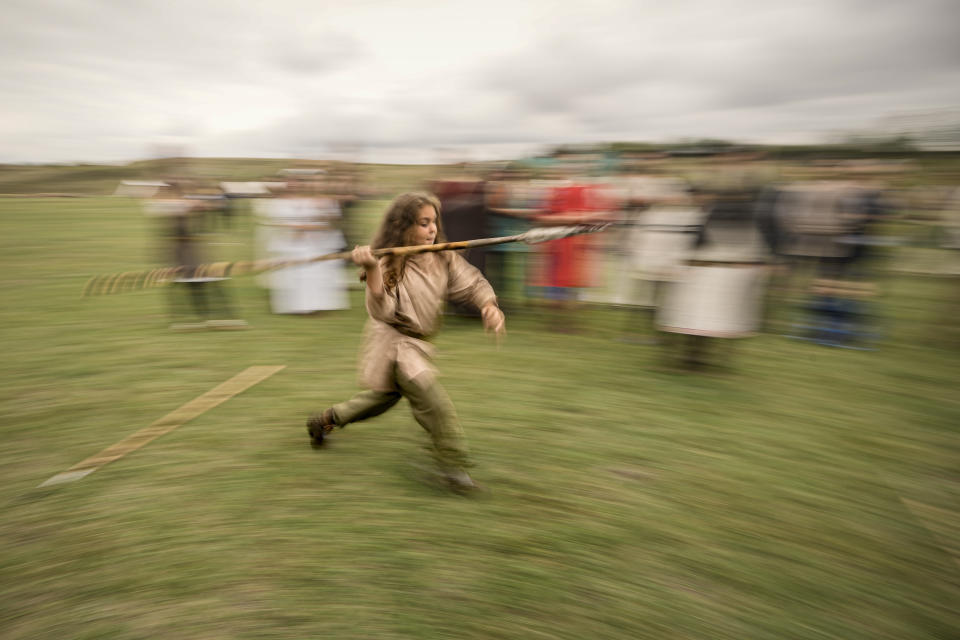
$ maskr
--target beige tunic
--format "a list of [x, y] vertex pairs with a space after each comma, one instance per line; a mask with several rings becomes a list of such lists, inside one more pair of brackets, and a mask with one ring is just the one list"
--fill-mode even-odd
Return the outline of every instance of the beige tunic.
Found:
[[469, 264], [458, 254], [447, 252], [419, 254], [408, 258], [403, 278], [395, 289], [387, 291], [378, 302], [368, 290], [366, 294], [366, 307], [370, 318], [366, 326], [364, 343], [361, 353], [359, 371], [360, 384], [366, 388], [379, 391], [397, 391], [394, 371], [427, 387], [435, 380], [436, 371], [431, 362], [436, 349], [427, 340], [438, 331], [444, 303], [447, 299], [459, 303], [469, 303], [481, 308], [489, 303], [497, 303], [494, 291], [478, 269]]

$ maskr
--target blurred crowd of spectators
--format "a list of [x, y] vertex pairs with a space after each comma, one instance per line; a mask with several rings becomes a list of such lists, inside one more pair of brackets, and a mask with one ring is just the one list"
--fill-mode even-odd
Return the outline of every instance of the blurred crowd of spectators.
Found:
[[[540, 226], [611, 223], [604, 233], [575, 236], [538, 245], [509, 243], [468, 250], [464, 256], [490, 279], [506, 310], [542, 313], [545, 328], [561, 332], [581, 332], [576, 308], [597, 303], [629, 309], [620, 339], [644, 343], [673, 342], [684, 363], [696, 366], [708, 362], [716, 340], [746, 337], [766, 329], [840, 348], [873, 348], [881, 333], [875, 301], [897, 245], [916, 244], [917, 232], [906, 237], [895, 229], [907, 209], [925, 225], [922, 240], [930, 250], [904, 268], [960, 276], [960, 189], [907, 188], [895, 183], [898, 173], [913, 170], [885, 160], [784, 165], [752, 152], [730, 151], [693, 159], [667, 158], [659, 154], [572, 153], [499, 164], [445, 166], [421, 186], [441, 199], [444, 238], [451, 241], [516, 235]], [[366, 243], [348, 219], [362, 198], [374, 196], [359, 167], [343, 163], [332, 169], [292, 169], [262, 181], [208, 185], [183, 181], [158, 182], [145, 210], [166, 221], [167, 263], [182, 265], [203, 263], [196, 240], [202, 233], [231, 227], [241, 198], [250, 200], [240, 209], [254, 217], [253, 257], [260, 259], [307, 258]], [[350, 279], [343, 262], [322, 262], [272, 271], [258, 277], [274, 313], [307, 314], [348, 307]], [[184, 283], [201, 323], [233, 318], [228, 303], [213, 309], [201, 292], [215, 288], [208, 280]]]

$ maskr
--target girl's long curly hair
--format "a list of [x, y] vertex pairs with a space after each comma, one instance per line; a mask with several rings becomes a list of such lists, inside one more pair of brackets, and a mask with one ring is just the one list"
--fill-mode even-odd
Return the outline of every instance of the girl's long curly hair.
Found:
[[[371, 249], [407, 246], [412, 244], [411, 230], [418, 222], [420, 210], [427, 205], [432, 206], [437, 214], [437, 228], [436, 243], [445, 241], [440, 215], [441, 205], [437, 197], [427, 192], [409, 192], [397, 196], [391, 203], [371, 244]], [[407, 256], [388, 256], [383, 267], [384, 286], [392, 290], [402, 280]], [[365, 280], [365, 273], [361, 273], [361, 280]]]

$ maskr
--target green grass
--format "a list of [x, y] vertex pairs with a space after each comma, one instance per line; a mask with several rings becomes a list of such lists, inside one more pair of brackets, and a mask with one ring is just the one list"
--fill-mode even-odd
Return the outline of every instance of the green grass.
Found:
[[[485, 499], [462, 499], [420, 478], [425, 438], [403, 405], [375, 420], [336, 432], [322, 452], [307, 446], [305, 415], [355, 392], [355, 362], [364, 316], [358, 290], [351, 310], [314, 317], [273, 316], [252, 278], [232, 280], [234, 299], [253, 328], [243, 332], [171, 333], [162, 290], [82, 300], [78, 294], [91, 274], [153, 266], [151, 227], [132, 202], [116, 199], [21, 199], [0, 201], [2, 352], [0, 506], [0, 638], [625, 638], [784, 638], [899, 639], [956, 637], [960, 628], [960, 494], [956, 349], [937, 320], [956, 297], [955, 281], [890, 275], [879, 303], [888, 333], [876, 352], [833, 350], [769, 334], [737, 344], [729, 369], [691, 376], [664, 368], [659, 350], [616, 341], [627, 316], [617, 309], [591, 308], [577, 318], [590, 332], [570, 337], [543, 332], [544, 314], [529, 310], [508, 317], [509, 340], [498, 351], [471, 320], [451, 319], [438, 340], [443, 383], [455, 401], [476, 458], [475, 476], [492, 490]], [[182, 427], [76, 483], [40, 489], [36, 485], [170, 412], [253, 364], [287, 368]], [[359, 229], [369, 232], [381, 207], [371, 202], [362, 209]], [[248, 219], [220, 240], [249, 242]], [[223, 258], [245, 257], [250, 244], [219, 247]]]

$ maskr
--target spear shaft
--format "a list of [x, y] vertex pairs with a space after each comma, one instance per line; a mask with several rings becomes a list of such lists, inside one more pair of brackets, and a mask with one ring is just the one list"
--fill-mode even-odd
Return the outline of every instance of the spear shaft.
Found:
[[[423, 253], [465, 249], [521, 241], [523, 233], [518, 235], [439, 243], [428, 245], [419, 245], [396, 247], [391, 247], [372, 250], [374, 257], [391, 256], [403, 256]], [[296, 263], [307, 263], [338, 259], [350, 259], [353, 251], [344, 251], [309, 258], [305, 258], [300, 261], [292, 261]]]
[[[222, 262], [204, 264], [193, 266], [164, 267], [143, 271], [134, 271], [94, 276], [86, 283], [82, 296], [113, 294], [162, 286], [171, 282], [184, 280], [201, 281], [267, 272], [273, 270], [338, 259], [350, 260], [352, 251], [343, 251], [305, 258], [291, 259], [264, 259], [252, 261]], [[380, 248], [372, 251], [374, 256], [405, 256], [431, 252], [458, 250], [516, 242], [539, 243], [571, 236], [600, 231], [607, 228], [608, 224], [595, 224], [538, 228], [516, 235], [421, 245]]]

